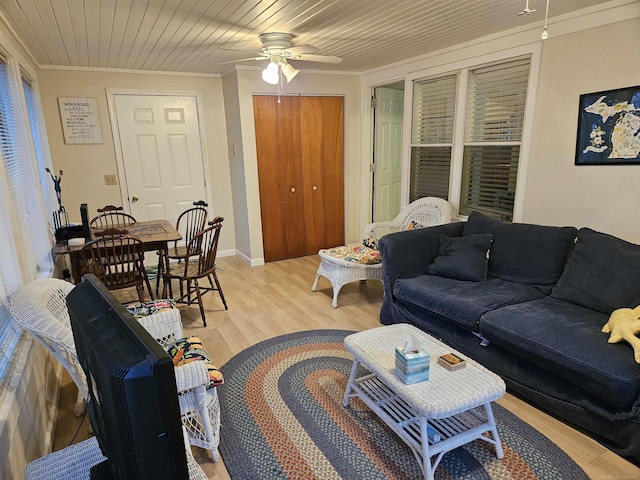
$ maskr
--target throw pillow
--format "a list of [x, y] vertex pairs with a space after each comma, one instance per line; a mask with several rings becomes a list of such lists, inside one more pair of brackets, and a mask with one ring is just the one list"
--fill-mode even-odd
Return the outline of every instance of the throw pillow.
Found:
[[377, 251], [378, 249], [378, 239], [376, 238], [367, 238], [363, 240], [363, 244], [364, 246], [372, 249]]
[[543, 292], [548, 293], [561, 276], [568, 256], [574, 241], [577, 231], [576, 227], [560, 227], [508, 222], [492, 218], [477, 212], [472, 212], [464, 226], [463, 235], [492, 233], [494, 238], [491, 248], [491, 256], [488, 269], [488, 276], [495, 277], [514, 282], [527, 284], [540, 288]]
[[208, 388], [218, 386], [224, 384], [224, 377], [217, 367], [212, 364], [208, 354], [198, 336], [192, 336], [186, 338], [180, 339], [166, 350], [172, 359], [174, 366], [180, 366], [194, 361], [201, 360], [205, 361], [209, 377], [209, 383]]
[[567, 262], [565, 269], [557, 284], [550, 293], [552, 297], [608, 314], [617, 309], [630, 305], [640, 305], [640, 284], [637, 279], [640, 268], [640, 245], [633, 244], [607, 234], [601, 233], [588, 228], [581, 228], [578, 233], [576, 243]]
[[466, 281], [481, 281], [486, 280], [487, 275], [489, 252], [494, 236], [490, 234], [477, 234], [460, 237], [454, 237], [440, 236], [438, 254], [432, 264], [428, 266], [426, 273]]

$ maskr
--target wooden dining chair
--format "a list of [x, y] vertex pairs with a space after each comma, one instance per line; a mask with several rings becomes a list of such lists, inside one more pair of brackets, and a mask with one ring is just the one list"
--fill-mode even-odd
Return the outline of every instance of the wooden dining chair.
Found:
[[97, 209], [99, 215], [90, 220], [90, 227], [96, 230], [101, 230], [111, 228], [119, 228], [128, 226], [132, 224], [136, 223], [136, 219], [132, 216], [124, 212], [122, 206], [107, 205], [105, 207]]
[[[202, 296], [210, 291], [218, 291], [225, 309], [228, 309], [216, 272], [216, 258], [218, 244], [223, 217], [217, 217], [210, 222], [208, 227], [191, 239], [187, 246], [185, 256], [181, 258], [180, 263], [172, 264], [163, 276], [164, 287], [162, 297], [166, 296], [172, 280], [178, 280], [180, 287], [180, 296], [175, 302], [191, 305], [197, 303], [199, 307], [204, 326], [206, 326], [206, 319], [202, 300]], [[199, 279], [208, 278], [210, 286], [200, 285]], [[196, 256], [189, 256], [190, 251], [198, 251]], [[186, 284], [186, 292], [185, 292], [182, 284]]]
[[[176, 260], [180, 261], [187, 253], [187, 247], [192, 238], [203, 230], [206, 225], [208, 214], [207, 209], [208, 205], [204, 200], [193, 202], [193, 207], [182, 212], [178, 218], [176, 225], [176, 230], [178, 230], [182, 236], [181, 245], [176, 240], [173, 245], [168, 247], [166, 252], [159, 251], [159, 253], [156, 281], [156, 293], [158, 293], [160, 280], [161, 276], [166, 264], [172, 260]], [[197, 255], [198, 251], [190, 251], [189, 256]]]
[[128, 236], [127, 230], [108, 229], [101, 232], [100, 236], [94, 240], [84, 245], [81, 251], [81, 262], [82, 274], [93, 273], [102, 281], [109, 290], [114, 290], [135, 287], [140, 301], [144, 303], [144, 286], [146, 285], [150, 298], [154, 298], [144, 264], [144, 243], [139, 238]]

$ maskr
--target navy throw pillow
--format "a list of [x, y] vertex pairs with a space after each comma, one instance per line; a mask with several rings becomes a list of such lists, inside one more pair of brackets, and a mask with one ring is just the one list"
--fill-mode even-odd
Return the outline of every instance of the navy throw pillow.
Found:
[[495, 277], [514, 282], [535, 286], [548, 293], [560, 277], [562, 273], [577, 232], [576, 227], [560, 227], [508, 222], [491, 218], [478, 212], [471, 212], [463, 230], [463, 235], [491, 233], [494, 238], [491, 248], [491, 257], [488, 268], [488, 277]]
[[551, 294], [552, 297], [608, 314], [619, 308], [633, 308], [640, 305], [640, 283], [637, 276], [640, 271], [640, 245], [633, 244], [607, 234], [601, 233], [588, 228], [581, 228], [578, 233], [577, 240], [563, 273]]
[[438, 253], [432, 264], [427, 267], [427, 274], [468, 281], [486, 281], [488, 264], [489, 252], [493, 239], [493, 234], [475, 234], [461, 237], [455, 237], [439, 236], [439, 242]]

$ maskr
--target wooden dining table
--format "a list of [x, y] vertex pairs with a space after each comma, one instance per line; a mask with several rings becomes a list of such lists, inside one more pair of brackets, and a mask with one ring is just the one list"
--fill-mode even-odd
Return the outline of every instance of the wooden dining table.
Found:
[[[139, 238], [144, 244], [145, 251], [155, 251], [166, 252], [168, 247], [169, 242], [180, 240], [182, 237], [178, 230], [166, 220], [152, 220], [148, 221], [137, 222], [131, 225], [123, 226], [122, 229], [127, 231], [129, 236]], [[56, 242], [52, 250], [53, 255], [69, 255], [71, 266], [71, 273], [73, 281], [76, 284], [80, 282], [82, 274], [81, 250], [86, 243], [77, 245], [68, 245], [67, 241]], [[92, 229], [92, 236], [98, 230]], [[158, 276], [161, 272], [157, 272]]]

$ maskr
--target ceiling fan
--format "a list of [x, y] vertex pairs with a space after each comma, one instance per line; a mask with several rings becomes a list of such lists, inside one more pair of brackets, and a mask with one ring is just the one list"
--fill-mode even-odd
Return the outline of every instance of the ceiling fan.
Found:
[[[287, 62], [290, 60], [319, 62], [337, 64], [341, 62], [342, 58], [337, 56], [319, 55], [314, 53], [318, 50], [310, 45], [291, 46], [291, 42], [293, 35], [288, 33], [278, 32], [271, 32], [259, 35], [259, 39], [262, 45], [262, 52], [255, 52], [258, 56], [230, 61], [225, 63], [233, 63], [252, 60], [269, 60], [269, 64], [262, 74], [262, 78], [268, 83], [275, 84], [278, 82], [279, 74], [280, 69], [289, 83], [299, 71]], [[237, 50], [226, 50], [229, 51], [239, 51]]]

